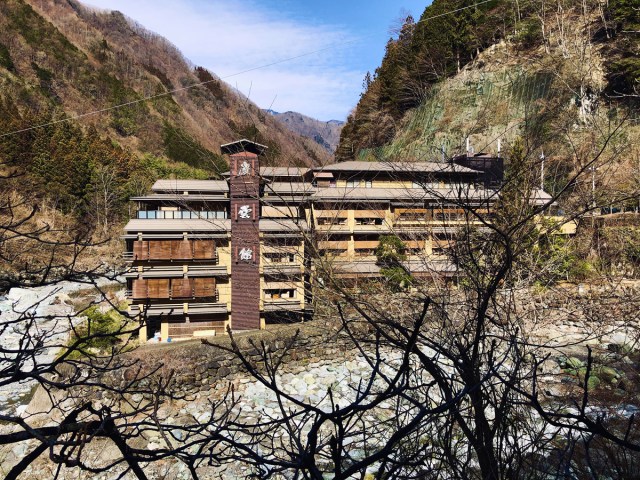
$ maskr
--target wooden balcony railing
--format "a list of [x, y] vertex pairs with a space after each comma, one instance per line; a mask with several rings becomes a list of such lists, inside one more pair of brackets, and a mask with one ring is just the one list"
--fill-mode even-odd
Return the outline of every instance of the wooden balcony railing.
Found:
[[213, 241], [207, 240], [162, 240], [158, 241], [133, 241], [133, 251], [128, 251], [123, 254], [123, 258], [127, 261], [166, 261], [181, 260], [198, 261], [198, 260], [210, 262], [214, 264], [218, 264], [218, 254]]
[[137, 279], [133, 280], [133, 287], [128, 293], [130, 299], [137, 300], [181, 299], [208, 298], [220, 298], [216, 285], [215, 279], [206, 277], [202, 278], [143, 279]]
[[185, 295], [185, 292], [175, 292], [171, 289], [166, 296], [150, 296], [149, 292], [146, 296], [138, 294], [138, 296], [133, 296], [132, 290], [126, 290], [125, 292], [128, 299], [135, 300], [169, 300], [192, 299], [209, 299], [213, 303], [219, 303], [219, 292], [217, 288], [212, 294], [204, 294], [200, 293], [196, 294], [195, 289], [193, 289], [189, 294]]

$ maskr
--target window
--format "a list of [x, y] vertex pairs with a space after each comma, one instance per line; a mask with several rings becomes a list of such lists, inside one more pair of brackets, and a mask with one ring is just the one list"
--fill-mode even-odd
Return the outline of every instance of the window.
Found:
[[284, 299], [296, 299], [296, 289], [265, 289], [264, 292], [264, 298], [273, 300]]
[[265, 253], [264, 256], [268, 263], [294, 263], [295, 259], [295, 253]]
[[372, 181], [370, 180], [358, 179], [351, 179], [347, 180], [346, 184], [348, 188], [372, 188]]
[[344, 218], [322, 217], [319, 217], [321, 218], [318, 218], [318, 225], [346, 225], [346, 219]]
[[355, 219], [356, 225], [382, 225], [383, 223], [383, 219], [381, 218], [357, 218]]
[[441, 184], [439, 182], [427, 181], [413, 181], [412, 184], [412, 188], [416, 189], [431, 190], [441, 188]]

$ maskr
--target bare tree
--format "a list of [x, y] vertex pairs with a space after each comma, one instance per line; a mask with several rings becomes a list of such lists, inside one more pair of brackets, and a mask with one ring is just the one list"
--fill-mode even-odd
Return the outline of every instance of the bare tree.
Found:
[[[607, 309], [614, 308], [627, 324], [637, 324], [637, 302], [632, 291], [622, 295], [623, 302], [599, 306], [600, 298], [584, 298], [570, 289], [557, 287], [546, 293], [562, 305], [550, 308], [532, 300], [531, 286], [545, 268], [543, 257], [532, 263], [526, 253], [538, 248], [539, 235], [553, 235], [568, 218], [546, 225], [539, 219], [567, 193], [565, 188], [549, 199], [539, 194], [534, 152], [520, 150], [520, 164], [499, 188], [485, 190], [481, 202], [467, 186], [453, 185], [444, 199], [464, 212], [446, 251], [457, 278], [457, 289], [432, 281], [413, 281], [414, 291], [392, 293], [382, 285], [354, 288], [338, 278], [326, 258], [315, 265], [323, 271], [324, 284], [316, 287], [316, 296], [331, 302], [338, 326], [368, 368], [366, 374], [348, 386], [348, 394], [329, 387], [316, 401], [293, 393], [282, 380], [288, 351], [303, 339], [295, 337], [282, 350], [274, 352], [267, 341], [249, 343], [260, 359], [246, 355], [246, 348], [232, 337], [231, 347], [210, 344], [238, 357], [255, 382], [262, 385], [278, 406], [273, 413], [250, 419], [234, 413], [234, 405], [226, 404], [228, 414], [212, 417], [208, 427], [214, 434], [187, 433], [185, 443], [199, 446], [186, 453], [195, 476], [207, 464], [243, 463], [256, 478], [320, 478], [329, 473], [335, 478], [526, 478], [560, 478], [571, 470], [577, 477], [633, 471], [640, 443], [634, 414], [611, 412], [593, 378], [609, 369], [587, 343], [608, 333]], [[599, 154], [576, 169], [567, 186], [587, 177]], [[580, 325], [578, 337], [558, 333], [569, 316]], [[607, 466], [601, 459], [608, 454], [631, 458], [625, 465]], [[582, 359], [562, 357], [582, 350]], [[424, 182], [433, 195], [444, 195]], [[579, 214], [593, 208], [589, 201]]]
[[[52, 229], [50, 219], [43, 217], [38, 206], [11, 191], [6, 182], [17, 177], [9, 171], [2, 180], [3, 200], [0, 206], [0, 254], [3, 290], [15, 288], [9, 307], [0, 317], [0, 392], [4, 400], [0, 413], [0, 447], [2, 451], [2, 472], [7, 479], [19, 478], [41, 456], [47, 455], [54, 466], [53, 473], [57, 478], [63, 466], [78, 468], [96, 473], [121, 468], [123, 474], [131, 470], [137, 478], [146, 478], [138, 459], [132, 455], [128, 440], [137, 435], [161, 398], [170, 398], [165, 389], [170, 380], [146, 383], [137, 362], [123, 358], [121, 353], [132, 349], [140, 325], [131, 322], [120, 304], [101, 287], [106, 282], [115, 280], [99, 263], [88, 261], [86, 257], [101, 245], [92, 240], [92, 232], [80, 229], [68, 233], [66, 223]], [[86, 284], [90, 299], [86, 304], [72, 308], [65, 304], [64, 279]], [[100, 442], [106, 446], [113, 445], [118, 453], [102, 463], [92, 463], [82, 456], [88, 446]], [[34, 391], [37, 400], [28, 408], [17, 408], [6, 403], [7, 397], [15, 402], [23, 401]], [[126, 376], [118, 379], [124, 370]]]

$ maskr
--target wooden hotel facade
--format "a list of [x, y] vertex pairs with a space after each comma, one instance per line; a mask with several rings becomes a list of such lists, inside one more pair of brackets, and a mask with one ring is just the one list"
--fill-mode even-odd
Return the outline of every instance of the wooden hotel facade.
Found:
[[[126, 273], [131, 312], [144, 319], [141, 338], [150, 338], [159, 332], [159, 338], [175, 340], [222, 333], [229, 325], [233, 330], [257, 329], [272, 321], [305, 319], [312, 315], [312, 284], [323, 281], [322, 277], [329, 264], [332, 274], [347, 278], [368, 278], [381, 275], [374, 253], [381, 235], [396, 235], [404, 241], [408, 254], [404, 266], [413, 275], [453, 276], [456, 270], [444, 254], [460, 227], [474, 221], [467, 216], [469, 206], [488, 212], [497, 195], [494, 187], [502, 181], [502, 159], [487, 156], [459, 157], [449, 162], [344, 162], [315, 169], [260, 166], [260, 157], [267, 147], [244, 140], [221, 146], [229, 158], [230, 169], [223, 180], [158, 180], [149, 195], [131, 199], [138, 204], [137, 215], [125, 226], [126, 258], [131, 265]], [[550, 197], [539, 189], [531, 201], [546, 202]]]

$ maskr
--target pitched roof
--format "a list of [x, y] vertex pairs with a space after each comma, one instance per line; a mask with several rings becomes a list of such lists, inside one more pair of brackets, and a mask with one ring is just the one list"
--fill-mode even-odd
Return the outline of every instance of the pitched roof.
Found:
[[315, 192], [316, 188], [309, 183], [301, 182], [273, 182], [265, 185], [265, 192], [270, 195], [309, 195]]
[[222, 153], [227, 154], [234, 154], [246, 152], [253, 153], [257, 155], [263, 154], [268, 147], [264, 145], [245, 139], [240, 140], [221, 145], [221, 149]]
[[[262, 166], [264, 167], [260, 167], [260, 176], [268, 178], [271, 177], [303, 177], [310, 169], [303, 167], [266, 167]], [[230, 171], [226, 171], [221, 173], [222, 177], [226, 177], [230, 176]]]
[[152, 188], [153, 192], [172, 192], [181, 193], [185, 191], [194, 192], [226, 192], [229, 190], [228, 183], [224, 180], [188, 180], [166, 179], [162, 179], [156, 181]]
[[131, 219], [123, 229], [127, 232], [143, 232], [147, 231], [168, 232], [194, 232], [227, 231], [231, 231], [231, 221], [228, 219]]
[[315, 169], [315, 171], [336, 172], [342, 171], [347, 172], [398, 172], [405, 173], [409, 172], [424, 173], [455, 173], [481, 173], [476, 170], [450, 163], [428, 162], [378, 162], [356, 161], [347, 161], [328, 165]]
[[312, 196], [313, 199], [322, 200], [350, 201], [361, 200], [374, 201], [379, 200], [383, 201], [400, 200], [445, 200], [449, 199], [462, 201], [469, 200], [484, 200], [495, 196], [496, 192], [492, 190], [469, 188], [453, 189], [455, 188], [436, 188], [432, 189], [414, 188], [361, 188], [341, 187], [339, 188], [328, 188], [318, 189]]
[[264, 177], [293, 177], [304, 176], [308, 171], [309, 173], [309, 168], [301, 167], [260, 167], [260, 175]]
[[139, 201], [148, 202], [153, 201], [168, 202], [172, 202], [180, 204], [183, 204], [187, 202], [198, 201], [209, 201], [213, 202], [228, 201], [229, 199], [222, 191], [217, 194], [191, 194], [185, 195], [181, 193], [157, 193], [152, 195], [148, 195], [136, 197], [131, 197], [129, 201]]

